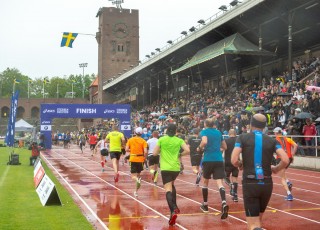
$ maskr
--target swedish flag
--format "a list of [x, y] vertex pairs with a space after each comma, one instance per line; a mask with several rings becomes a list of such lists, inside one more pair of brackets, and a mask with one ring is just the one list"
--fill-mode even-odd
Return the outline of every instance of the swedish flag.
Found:
[[61, 47], [65, 46], [71, 48], [72, 48], [73, 41], [75, 40], [78, 34], [79, 33], [76, 33], [64, 32], [62, 37], [61, 46]]
[[19, 84], [20, 82], [20, 80], [14, 79], [14, 84]]

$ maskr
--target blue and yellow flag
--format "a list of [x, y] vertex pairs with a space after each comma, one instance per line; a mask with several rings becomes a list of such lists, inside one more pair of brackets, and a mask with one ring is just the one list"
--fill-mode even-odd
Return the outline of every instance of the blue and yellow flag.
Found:
[[20, 82], [20, 80], [14, 79], [14, 84], [19, 84]]
[[72, 48], [73, 41], [75, 40], [78, 34], [79, 33], [76, 33], [64, 32], [62, 37], [61, 46], [61, 47], [65, 46], [71, 48]]

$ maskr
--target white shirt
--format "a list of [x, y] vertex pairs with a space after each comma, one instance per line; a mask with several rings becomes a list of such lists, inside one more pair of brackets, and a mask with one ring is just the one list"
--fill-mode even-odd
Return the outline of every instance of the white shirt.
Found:
[[100, 140], [100, 150], [106, 149], [107, 151], [109, 148], [109, 143], [108, 143], [104, 140]]
[[158, 141], [158, 139], [154, 137], [152, 138], [147, 141], [148, 147], [148, 156], [152, 155], [153, 154], [153, 150], [155, 147]]

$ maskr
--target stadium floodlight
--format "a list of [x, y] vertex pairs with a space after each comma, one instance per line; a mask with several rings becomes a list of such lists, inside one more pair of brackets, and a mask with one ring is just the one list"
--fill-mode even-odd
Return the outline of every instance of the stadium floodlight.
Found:
[[205, 25], [205, 21], [202, 19], [201, 19], [197, 22], [200, 24]]
[[153, 52], [151, 52], [151, 55], [155, 55], [155, 53]]
[[193, 25], [189, 30], [190, 32], [194, 32], [196, 29]]
[[183, 31], [180, 33], [186, 36], [187, 35], [187, 31]]
[[156, 48], [155, 50], [159, 52], [161, 51], [160, 48]]
[[172, 40], [168, 40], [167, 43], [169, 44], [173, 44]]
[[145, 57], [150, 58], [150, 55], [145, 55]]
[[218, 8], [219, 9], [223, 11], [227, 11], [227, 6], [225, 5], [223, 5]]
[[235, 6], [239, 3], [241, 3], [241, 2], [237, 0], [234, 0], [231, 2], [230, 3], [231, 6]]

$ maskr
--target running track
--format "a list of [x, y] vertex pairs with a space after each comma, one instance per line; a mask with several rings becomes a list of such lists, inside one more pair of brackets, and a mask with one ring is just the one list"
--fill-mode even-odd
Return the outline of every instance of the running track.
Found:
[[[241, 184], [238, 192], [239, 202], [234, 204], [229, 193], [229, 189], [226, 184], [227, 200], [229, 207], [229, 217], [225, 220], [220, 219], [221, 200], [216, 184], [211, 180], [209, 184], [209, 213], [204, 215], [199, 208], [202, 201], [201, 187], [194, 186], [195, 177], [191, 169], [189, 156], [182, 157], [185, 167], [184, 174], [180, 175], [175, 183], [177, 194], [177, 203], [181, 211], [177, 219], [176, 225], [172, 227], [168, 226], [169, 213], [160, 175], [157, 186], [153, 185], [150, 174], [146, 171], [142, 171], [142, 182], [137, 200], [133, 195], [135, 185], [130, 176], [129, 165], [120, 163], [120, 178], [118, 184], [113, 181], [114, 175], [110, 159], [108, 159], [106, 170], [101, 173], [100, 154], [92, 156], [87, 147], [82, 155], [77, 145], [72, 145], [70, 149], [54, 148], [41, 153], [42, 160], [47, 163], [58, 179], [67, 189], [86, 217], [96, 229], [120, 229], [131, 230], [174, 229], [246, 229], [246, 223], [243, 205]], [[274, 185], [273, 194], [263, 218], [263, 225], [264, 229], [316, 230], [320, 229], [320, 185], [318, 181], [320, 177], [320, 172], [289, 168], [287, 172], [288, 179], [292, 180], [294, 201], [284, 201], [285, 193], [278, 176], [274, 176]]]

